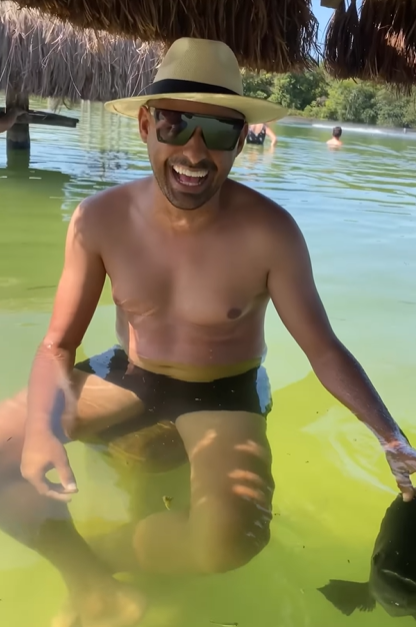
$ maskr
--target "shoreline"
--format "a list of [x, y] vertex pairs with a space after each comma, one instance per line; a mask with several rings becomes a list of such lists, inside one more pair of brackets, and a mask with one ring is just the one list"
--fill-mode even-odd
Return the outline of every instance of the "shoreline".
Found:
[[358, 132], [370, 134], [379, 134], [384, 135], [388, 134], [406, 137], [416, 137], [416, 128], [390, 127], [386, 127], [378, 125], [368, 125], [360, 123], [346, 122], [339, 122], [339, 121], [305, 117], [294, 114], [288, 114], [286, 117], [278, 121], [277, 124], [303, 126], [311, 126], [315, 128], [330, 129], [330, 130], [335, 126], [342, 126], [343, 130], [347, 130], [353, 132]]
[[416, 135], [416, 128], [404, 128], [400, 126], [382, 126], [375, 124], [362, 124], [358, 122], [341, 122], [337, 120], [324, 120], [320, 118], [311, 118], [289, 113], [288, 115], [277, 122], [277, 124], [283, 124], [288, 126], [292, 124], [298, 126], [312, 126], [315, 128], [327, 128], [331, 129], [335, 126], [340, 126], [344, 129], [352, 131], [358, 131], [370, 133], [395, 133], [401, 135]]

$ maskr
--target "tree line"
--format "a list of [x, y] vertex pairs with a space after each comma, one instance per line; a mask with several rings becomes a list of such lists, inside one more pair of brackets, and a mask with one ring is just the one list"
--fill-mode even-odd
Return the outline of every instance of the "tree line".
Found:
[[291, 115], [300, 115], [311, 118], [385, 126], [389, 127], [416, 128], [416, 89], [409, 95], [400, 94], [388, 86], [362, 81], [332, 79], [321, 66], [313, 70], [302, 73], [290, 73], [278, 75], [263, 72], [258, 75], [244, 70], [243, 79], [245, 95], [268, 99], [288, 108]]

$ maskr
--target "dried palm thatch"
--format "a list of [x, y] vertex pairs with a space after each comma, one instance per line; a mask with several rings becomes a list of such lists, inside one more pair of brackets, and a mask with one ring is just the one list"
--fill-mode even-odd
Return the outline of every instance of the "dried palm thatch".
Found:
[[151, 83], [160, 52], [154, 47], [133, 40], [129, 41], [107, 33], [88, 30], [81, 31], [52, 18], [46, 18], [35, 10], [21, 10], [15, 3], [0, 1], [0, 90], [10, 91], [22, 95], [32, 95], [76, 102], [81, 99], [99, 101], [140, 94]]
[[313, 57], [316, 51], [317, 22], [311, 10], [311, 0], [74, 0], [18, 0], [19, 6], [37, 9], [80, 27], [107, 31], [114, 34], [138, 38], [147, 42], [159, 42], [170, 45], [176, 39], [185, 36], [220, 40], [228, 44], [234, 51], [241, 65], [253, 70], [282, 72], [309, 67], [313, 62]]
[[366, 80], [375, 80], [389, 83], [406, 90], [416, 83], [416, 0], [363, 0], [360, 14], [357, 13], [356, 0], [351, 0], [348, 9], [344, 0], [335, 13], [327, 29], [325, 47], [325, 64], [329, 72], [337, 78], [360, 78]]
[[416, 83], [416, 0], [390, 0], [386, 4], [378, 0], [365, 0], [361, 11], [362, 37], [366, 37], [368, 42], [371, 42], [366, 51], [365, 62], [363, 73], [365, 78], [378, 78], [388, 82], [406, 85]]
[[359, 19], [357, 11], [356, 0], [351, 0], [348, 10], [346, 7], [346, 2], [343, 0], [339, 5], [327, 29], [325, 47], [326, 52], [325, 59], [326, 68], [330, 73], [338, 78], [348, 78], [355, 69], [358, 61], [355, 56], [356, 52], [355, 42], [358, 36]]

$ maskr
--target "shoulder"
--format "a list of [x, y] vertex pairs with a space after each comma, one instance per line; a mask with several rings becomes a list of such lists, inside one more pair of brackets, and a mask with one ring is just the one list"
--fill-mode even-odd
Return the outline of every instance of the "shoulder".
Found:
[[243, 222], [247, 228], [250, 239], [263, 254], [276, 256], [276, 254], [291, 255], [296, 251], [305, 247], [305, 241], [301, 231], [294, 217], [282, 206], [255, 190], [234, 181], [230, 181], [229, 195], [233, 197], [234, 217], [239, 223]]
[[100, 219], [104, 218], [108, 214], [122, 213], [131, 209], [132, 203], [137, 201], [141, 194], [147, 186], [148, 178], [142, 179], [111, 187], [98, 193], [84, 199], [80, 204], [78, 208], [79, 212], [86, 216], [91, 217], [95, 216]]
[[147, 185], [147, 178], [108, 188], [84, 199], [75, 210], [70, 221], [67, 238], [68, 242], [77, 241], [86, 249], [101, 254], [106, 250], [113, 239], [119, 237], [123, 238], [126, 232], [130, 227], [132, 211], [134, 207], [138, 205]]
[[270, 232], [286, 236], [289, 232], [300, 230], [296, 222], [291, 214], [280, 205], [261, 193], [243, 184], [230, 180], [227, 194], [236, 214], [237, 213], [247, 221], [250, 226], [256, 226], [263, 232]]
[[72, 215], [71, 221], [73, 228], [77, 228], [87, 235], [90, 232], [95, 234], [96, 239], [100, 233], [111, 230], [113, 227], [125, 225], [129, 218], [132, 208], [140, 202], [140, 198], [145, 191], [148, 183], [146, 178], [111, 187], [105, 190], [101, 191], [82, 200]]

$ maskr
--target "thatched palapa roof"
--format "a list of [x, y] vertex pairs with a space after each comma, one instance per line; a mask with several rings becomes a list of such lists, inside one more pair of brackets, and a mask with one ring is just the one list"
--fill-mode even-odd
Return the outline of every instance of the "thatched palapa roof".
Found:
[[212, 39], [224, 41], [233, 49], [241, 65], [254, 70], [263, 69], [276, 72], [283, 72], [295, 69], [303, 69], [312, 63], [311, 55], [316, 52], [317, 22], [312, 12], [310, 0], [17, 0], [20, 7], [35, 8], [79, 27], [103, 30], [120, 36], [137, 38], [146, 42], [160, 42], [168, 45], [178, 38], [186, 36]]
[[61, 100], [76, 101], [82, 99], [102, 102], [114, 98], [141, 94], [151, 82], [160, 52], [156, 48], [137, 40], [128, 40], [106, 32], [75, 29], [72, 25], [44, 15], [35, 10], [19, 9], [14, 2], [0, 1], [0, 90]]
[[346, 78], [350, 77], [388, 82], [401, 86], [410, 86], [416, 84], [416, 0], [363, 0], [362, 4], [356, 0], [342, 0], [334, 14], [326, 33], [325, 52], [325, 63], [329, 72], [338, 78]]
[[[317, 22], [311, 10], [311, 0], [18, 0], [19, 6], [35, 8], [82, 28], [92, 28], [123, 36], [137, 38], [146, 42], [160, 42], [168, 44], [182, 35], [223, 40], [235, 51], [241, 65], [252, 69], [282, 72], [308, 67], [317, 49]], [[416, 84], [416, 0], [321, 0], [321, 5], [337, 9], [329, 28], [323, 53], [327, 68], [334, 76], [369, 78], [404, 85]]]

